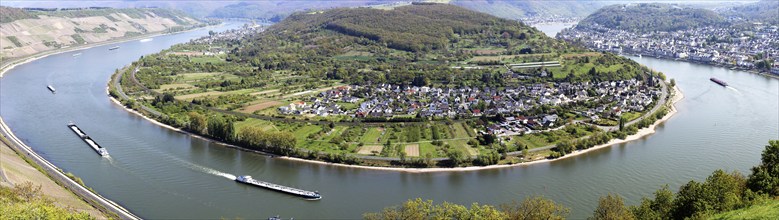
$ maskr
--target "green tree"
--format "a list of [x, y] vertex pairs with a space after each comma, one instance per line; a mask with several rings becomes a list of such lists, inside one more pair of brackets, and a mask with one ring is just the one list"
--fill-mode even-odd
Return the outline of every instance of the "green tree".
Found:
[[637, 219], [672, 219], [671, 212], [673, 208], [674, 204], [674, 193], [669, 189], [667, 184], [654, 193], [654, 199], [643, 198], [640, 205], [631, 207], [631, 211]]
[[197, 112], [190, 112], [188, 113], [189, 119], [189, 123], [188, 128], [189, 130], [199, 134], [204, 134], [205, 130], [207, 127], [207, 121], [206, 117], [201, 114]]
[[723, 211], [727, 211], [743, 207], [744, 202], [743, 197], [744, 193], [747, 189], [746, 184], [746, 179], [742, 174], [735, 172], [729, 174], [721, 170], [717, 170], [706, 179], [705, 185], [710, 193], [713, 194], [715, 200], [711, 202], [713, 210], [720, 212]]
[[714, 200], [712, 195], [707, 192], [704, 185], [695, 181], [691, 181], [680, 188], [680, 190], [677, 194], [672, 215], [674, 219], [684, 219], [695, 215], [699, 215], [707, 211], [712, 209], [712, 205], [708, 202]]
[[463, 153], [463, 152], [457, 149], [450, 149], [447, 153], [447, 158], [448, 156], [450, 162], [452, 166], [457, 167], [464, 163], [466, 159], [466, 157]]
[[626, 207], [621, 196], [617, 195], [613, 195], [609, 193], [608, 195], [599, 199], [598, 205], [595, 210], [592, 217], [589, 219], [600, 220], [630, 220], [635, 219], [632, 212]]
[[559, 220], [564, 219], [570, 214], [570, 209], [549, 199], [544, 198], [540, 196], [525, 198], [522, 202], [513, 201], [507, 204], [500, 204], [499, 209], [507, 215], [508, 219], [536, 219]]
[[445, 202], [440, 205], [434, 205], [432, 200], [423, 200], [418, 198], [413, 200], [409, 200], [405, 202], [400, 206], [389, 207], [378, 213], [367, 213], [363, 215], [364, 219], [372, 220], [395, 219], [486, 219], [507, 219], [506, 214], [488, 205], [480, 205], [476, 203], [472, 204], [470, 209], [461, 205]]
[[624, 116], [620, 116], [619, 121], [619, 130], [622, 131], [623, 131], [625, 127], [626, 119]]
[[748, 181], [748, 185], [751, 191], [768, 194], [774, 196], [779, 196], [779, 140], [771, 140], [768, 145], [766, 145], [761, 157], [761, 163], [757, 166], [752, 168], [752, 173], [749, 177]]
[[560, 142], [556, 144], [555, 150], [563, 155], [573, 152], [573, 151], [575, 148], [575, 146], [572, 141], [568, 140], [564, 140], [566, 141], [560, 141]]
[[233, 121], [230, 119], [225, 119], [224, 117], [215, 115], [210, 117], [207, 119], [208, 125], [207, 127], [208, 131], [208, 135], [209, 135], [219, 140], [226, 141], [233, 141], [234, 131]]

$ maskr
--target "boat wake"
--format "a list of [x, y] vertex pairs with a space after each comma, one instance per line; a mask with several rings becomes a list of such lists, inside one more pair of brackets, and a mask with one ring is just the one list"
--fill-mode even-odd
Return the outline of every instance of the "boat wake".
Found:
[[232, 174], [226, 173], [209, 168], [203, 167], [202, 171], [206, 172], [206, 173], [219, 176], [224, 177], [231, 180], [235, 180], [236, 178], [236, 176]]
[[734, 91], [739, 94], [741, 94], [740, 91], [733, 87], [729, 86], [725, 87], [727, 88]]
[[168, 155], [168, 157], [184, 165], [184, 166], [193, 170], [201, 172], [218, 176], [224, 177], [231, 180], [235, 180], [236, 176], [235, 175], [223, 172], [207, 167], [192, 163], [193, 162], [186, 161], [176, 157]]

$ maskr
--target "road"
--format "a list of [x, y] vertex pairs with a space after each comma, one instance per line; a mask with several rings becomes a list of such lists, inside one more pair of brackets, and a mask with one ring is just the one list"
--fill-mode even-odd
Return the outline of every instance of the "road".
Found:
[[57, 167], [39, 155], [15, 136], [13, 134], [1, 118], [0, 119], [0, 134], [8, 141], [7, 145], [16, 151], [21, 155], [31, 160], [41, 167], [54, 181], [67, 188], [71, 191], [99, 209], [102, 209], [114, 213], [123, 219], [142, 219], [116, 203], [93, 192], [69, 178]]

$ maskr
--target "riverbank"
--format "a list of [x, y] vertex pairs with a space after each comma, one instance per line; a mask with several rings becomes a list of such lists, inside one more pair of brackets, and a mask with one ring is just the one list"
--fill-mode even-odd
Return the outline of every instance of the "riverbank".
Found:
[[[176, 128], [148, 117], [141, 113], [125, 106], [118, 100], [112, 96], [108, 95], [112, 102], [122, 107], [126, 110], [147, 120], [159, 126], [170, 129], [177, 132], [190, 135], [197, 138], [209, 141], [233, 148], [246, 151], [254, 152], [280, 159], [326, 165], [373, 170], [394, 171], [415, 173], [438, 172], [465, 171], [472, 171], [505, 168], [520, 166], [525, 166], [565, 159], [603, 148], [636, 140], [648, 135], [655, 133], [656, 126], [671, 118], [677, 111], [674, 105], [684, 97], [682, 92], [674, 85], [673, 92], [669, 94], [671, 101], [669, 111], [666, 115], [646, 128], [639, 129], [637, 133], [626, 137], [623, 139], [614, 139], [605, 144], [599, 145], [583, 150], [578, 150], [559, 158], [538, 160], [518, 163], [514, 164], [507, 164], [483, 166], [458, 167], [452, 168], [417, 168], [395, 167], [385, 167], [358, 165], [354, 165], [335, 163], [284, 156], [279, 156], [226, 143]], [[108, 93], [108, 86], [105, 91]]]
[[298, 161], [353, 168], [390, 171], [397, 171], [415, 173], [442, 172], [457, 171], [474, 171], [492, 169], [508, 168], [521, 166], [525, 166], [562, 160], [584, 154], [593, 151], [619, 144], [630, 142], [655, 133], [656, 126], [670, 119], [677, 111], [674, 105], [685, 97], [677, 87], [674, 87], [674, 92], [672, 96], [669, 112], [662, 118], [658, 120], [647, 128], [639, 129], [637, 133], [626, 137], [625, 139], [614, 139], [605, 144], [599, 145], [583, 150], [578, 150], [559, 158], [538, 160], [525, 162], [514, 164], [463, 167], [449, 168], [407, 168], [385, 167], [379, 167], [355, 165], [340, 164], [308, 160], [299, 158], [287, 157], [279, 157], [282, 159]]
[[110, 216], [114, 216], [118, 218], [127, 219], [140, 219], [140, 218], [116, 203], [96, 193], [72, 179], [59, 168], [41, 156], [24, 143], [12, 133], [11, 129], [5, 124], [4, 120], [0, 116], [0, 135], [2, 135], [2, 141], [5, 141], [7, 145], [17, 152], [20, 158], [34, 163], [41, 168], [40, 172], [45, 172], [51, 180], [68, 189], [72, 193], [78, 195], [81, 199]]
[[[73, 208], [86, 211], [96, 218], [105, 218], [119, 214], [122, 219], [140, 219], [128, 211], [123, 207], [109, 200], [94, 192], [88, 190], [74, 181], [70, 179], [57, 167], [41, 157], [30, 148], [20, 141], [10, 142], [2, 145], [17, 152], [16, 154], [3, 154], [3, 164], [7, 170], [30, 170], [25, 168], [23, 163], [4, 163], [10, 161], [32, 161], [42, 168], [41, 172], [46, 172], [46, 175], [42, 175], [38, 176], [31, 172], [24, 172], [24, 175], [15, 175], [19, 177], [30, 177], [12, 181], [14, 177], [10, 177], [14, 172], [2, 171], [2, 179], [9, 185], [13, 182], [17, 182], [27, 180], [36, 184], [41, 184], [43, 192], [47, 195], [52, 195], [60, 203]], [[75, 47], [62, 48], [14, 59], [4, 62], [0, 66], [0, 78], [2, 78], [6, 72], [20, 65], [24, 64], [53, 55], [107, 45], [156, 37], [166, 35], [197, 30], [211, 26], [204, 26], [177, 32], [159, 32], [131, 37], [117, 39]], [[7, 140], [18, 140], [0, 116], [0, 126]], [[89, 203], [92, 204], [93, 210], [84, 207], [77, 202], [73, 202], [72, 199], [68, 199], [65, 195], [79, 196], [81, 204]], [[107, 215], [97, 210], [99, 209], [105, 210], [105, 212], [114, 212]], [[55, 183], [60, 186], [53, 186], [48, 182]], [[37, 178], [42, 176], [46, 178]]]
[[[745, 72], [755, 74], [772, 78], [779, 79], [779, 75], [770, 73], [769, 71], [763, 71], [756, 69], [748, 69], [733, 65], [722, 64], [718, 63], [712, 63], [700, 62], [687, 59], [682, 59], [664, 56], [643, 55], [639, 56], [635, 55], [629, 55], [632, 56], [642, 58], [645, 56], [657, 59], [675, 61], [679, 61], [694, 64], [717, 67], [733, 70], [736, 70]], [[620, 55], [625, 56], [624, 53]]]
[[36, 186], [40, 186], [40, 192], [53, 200], [56, 206], [78, 212], [85, 212], [98, 219], [106, 219], [109, 217], [94, 207], [88, 204], [75, 194], [59, 185], [44, 173], [41, 172], [21, 157], [3, 141], [0, 141], [0, 174], [3, 178], [0, 178], [0, 185], [10, 187], [27, 182], [31, 182]]
[[[111, 40], [95, 43], [90, 44], [52, 50], [17, 58], [12, 58], [7, 61], [2, 62], [0, 65], [0, 78], [2, 78], [7, 71], [12, 69], [19, 65], [25, 64], [33, 61], [53, 55], [96, 47], [106, 45], [150, 38], [167, 35], [192, 31], [212, 26], [203, 26], [177, 32], [158, 32], [130, 37], [123, 38], [119, 38]], [[225, 25], [222, 23], [218, 25]]]

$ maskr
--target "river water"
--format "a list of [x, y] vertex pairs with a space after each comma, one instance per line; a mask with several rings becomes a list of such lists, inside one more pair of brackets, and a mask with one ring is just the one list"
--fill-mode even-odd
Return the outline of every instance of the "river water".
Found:
[[557, 22], [553, 23], [542, 23], [533, 25], [533, 28], [534, 27], [542, 32], [546, 35], [552, 38], [555, 38], [557, 33], [558, 33], [563, 30], [563, 29], [572, 27], [573, 26], [577, 24], [573, 23], [562, 23]]
[[[109, 51], [110, 45], [50, 56], [12, 69], [0, 81], [0, 114], [18, 137], [55, 165], [82, 178], [87, 185], [144, 218], [265, 218], [276, 215], [288, 218], [359, 218], [363, 212], [374, 211], [417, 197], [463, 204], [498, 204], [541, 194], [572, 208], [572, 218], [583, 218], [591, 214], [599, 197], [608, 193], [617, 193], [633, 204], [667, 183], [674, 189], [692, 179], [700, 181], [716, 169], [746, 171], [759, 162], [761, 152], [768, 139], [779, 139], [779, 80], [728, 69], [644, 57], [632, 59], [661, 71], [674, 78], [686, 97], [676, 105], [680, 112], [657, 129], [657, 133], [636, 141], [599, 150], [580, 156], [553, 162], [502, 169], [463, 172], [409, 173], [348, 168], [276, 159], [228, 148], [163, 128], [130, 113], [109, 101], [105, 89], [109, 77], [115, 70], [139, 58], [207, 33], [206, 29], [178, 34], [157, 37], [147, 42], [134, 41], [116, 44], [121, 49]], [[251, 175], [257, 179], [322, 192], [323, 200], [307, 201], [300, 198], [236, 183], [230, 179], [234, 175]], [[110, 152], [111, 158], [101, 158], [65, 127], [71, 120]], [[710, 82], [712, 76], [728, 82], [732, 87], [726, 88]], [[52, 95], [45, 87], [50, 84], [58, 90]], [[233, 23], [225, 27], [211, 28], [218, 31], [238, 25]]]

